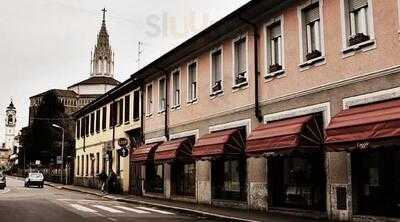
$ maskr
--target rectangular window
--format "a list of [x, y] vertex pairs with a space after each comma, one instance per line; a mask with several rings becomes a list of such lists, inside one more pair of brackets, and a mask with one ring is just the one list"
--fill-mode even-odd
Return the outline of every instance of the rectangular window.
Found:
[[117, 116], [118, 112], [117, 111], [117, 107], [118, 103], [116, 102], [114, 102], [110, 104], [110, 128], [114, 127], [116, 125], [117, 121]]
[[180, 72], [179, 70], [172, 72], [172, 94], [173, 108], [180, 106], [180, 97], [181, 93], [180, 88]]
[[161, 78], [160, 80], [159, 78], [159, 112], [161, 112], [165, 111], [166, 107], [166, 82], [165, 78]]
[[247, 82], [247, 78], [246, 73], [247, 69], [246, 58], [246, 39], [247, 38], [243, 37], [234, 42], [234, 84], [237, 85]]
[[98, 153], [96, 153], [96, 174], [99, 174], [100, 166], [100, 161], [99, 163], [100, 159], [100, 154]]
[[193, 62], [188, 65], [188, 101], [191, 102], [196, 101], [197, 99], [197, 62]]
[[100, 109], [96, 110], [96, 131], [97, 133], [100, 132]]
[[146, 91], [146, 113], [148, 116], [152, 114], [153, 101], [152, 90], [153, 92], [152, 85], [153, 84], [149, 84], [148, 86], [147, 84]]
[[80, 133], [81, 137], [84, 137], [85, 135], [86, 130], [84, 129], [86, 128], [85, 121], [85, 117], [84, 117], [80, 119], [81, 124]]
[[86, 136], [89, 136], [89, 130], [90, 126], [89, 128], [90, 124], [89, 126], [90, 122], [89, 124], [90, 120], [89, 122], [89, 116], [85, 116], [85, 132]]
[[123, 105], [123, 99], [120, 99], [118, 102], [118, 125], [124, 124], [123, 123], [124, 114]]
[[271, 74], [276, 73], [283, 70], [283, 45], [282, 30], [282, 26], [281, 21], [277, 21], [268, 26], [266, 31], [267, 33], [267, 43], [266, 41], [267, 49], [267, 55], [268, 73]]
[[370, 11], [369, 13], [370, 8], [367, 0], [344, 0], [348, 5], [345, 9], [347, 28], [348, 32], [347, 41], [348, 46], [353, 46], [370, 40], [371, 38], [372, 30], [370, 30]]
[[102, 129], [105, 130], [107, 126], [106, 124], [107, 116], [107, 106], [104, 106], [102, 109]]
[[84, 176], [84, 155], [82, 155], [81, 158], [81, 175]]
[[94, 123], [95, 119], [95, 113], [91, 113], [90, 116], [90, 133], [93, 134], [94, 134], [94, 129], [95, 123], [94, 125], [95, 121]]
[[81, 128], [80, 121], [81, 123], [80, 118], [78, 121], [77, 119], [76, 128], [76, 135], [77, 139], [79, 139], [81, 134], [80, 131], [81, 133]]
[[319, 3], [315, 3], [307, 7], [302, 10], [303, 30], [303, 34], [305, 42], [303, 49], [306, 60], [311, 60], [322, 56], [321, 47], [321, 35], [320, 28], [321, 30], [320, 18]]
[[133, 117], [134, 121], [138, 121], [140, 118], [140, 91], [138, 90], [136, 91], [134, 91], [133, 98]]
[[124, 115], [125, 123], [128, 123], [129, 122], [130, 114], [130, 95], [126, 95], [128, 96], [125, 96], [124, 101], [125, 99], [125, 103], [124, 110], [125, 108]]
[[85, 175], [88, 176], [89, 174], [89, 155], [86, 155], [86, 159], [85, 164], [86, 162], [85, 169]]
[[77, 169], [76, 167], [77, 171], [76, 169], [76, 175], [79, 175], [80, 174], [79, 170], [80, 172], [80, 159], [78, 155], [76, 159], [77, 161]]
[[220, 49], [217, 50], [211, 53], [211, 71], [212, 75], [211, 90], [212, 94], [219, 93], [217, 92], [222, 92], [223, 88], [222, 77], [222, 50]]

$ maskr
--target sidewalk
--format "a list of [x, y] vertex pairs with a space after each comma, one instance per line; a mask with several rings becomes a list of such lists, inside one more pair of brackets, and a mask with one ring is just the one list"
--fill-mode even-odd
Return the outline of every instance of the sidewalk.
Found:
[[78, 192], [94, 195], [116, 201], [150, 206], [159, 208], [172, 210], [191, 214], [195, 214], [227, 221], [233, 221], [252, 222], [256, 221], [291, 222], [297, 222], [316, 221], [316, 220], [293, 216], [274, 214], [268, 214], [260, 212], [249, 211], [234, 209], [219, 208], [206, 205], [202, 205], [175, 201], [150, 198], [124, 194], [126, 195], [117, 195], [115, 194], [111, 195], [102, 193], [98, 190], [72, 185], [64, 185], [47, 182], [45, 182], [46, 185], [61, 189]]

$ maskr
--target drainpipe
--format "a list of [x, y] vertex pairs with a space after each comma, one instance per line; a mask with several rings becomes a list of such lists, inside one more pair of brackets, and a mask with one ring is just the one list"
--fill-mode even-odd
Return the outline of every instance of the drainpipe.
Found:
[[167, 141], [169, 141], [169, 94], [168, 96], [169, 88], [169, 77], [168, 73], [165, 69], [159, 68], [156, 69], [160, 70], [165, 76], [165, 103], [164, 128], [164, 136], [165, 136]]
[[259, 67], [259, 63], [258, 59], [259, 55], [258, 48], [258, 44], [259, 34], [257, 25], [244, 18], [240, 16], [239, 15], [239, 19], [248, 24], [252, 26], [254, 34], [254, 41], [253, 39], [254, 45], [254, 63], [255, 83], [254, 81], [255, 86], [254, 90], [255, 96], [254, 100], [255, 108], [255, 116], [258, 122], [262, 122], [263, 121], [263, 117], [260, 109], [259, 100], [259, 74], [260, 76]]

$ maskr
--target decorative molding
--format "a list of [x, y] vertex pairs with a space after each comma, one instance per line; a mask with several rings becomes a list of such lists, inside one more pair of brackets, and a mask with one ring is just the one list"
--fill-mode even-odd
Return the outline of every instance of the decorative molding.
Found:
[[274, 98], [269, 99], [261, 101], [261, 105], [265, 105], [296, 98], [316, 93], [323, 91], [332, 89], [368, 80], [393, 74], [400, 74], [400, 66], [395, 66], [384, 69], [375, 71], [365, 74], [345, 79], [326, 84], [308, 89], [299, 91]]
[[244, 126], [246, 127], [246, 132], [248, 137], [250, 134], [252, 129], [251, 126], [251, 119], [244, 119], [242, 120], [231, 122], [226, 123], [212, 126], [209, 127], [209, 131], [210, 133], [213, 132], [227, 129], [231, 129]]
[[374, 92], [357, 96], [345, 98], [343, 100], [343, 109], [345, 110], [351, 108], [349, 107], [360, 105], [372, 103], [391, 99], [400, 98], [400, 87], [396, 87], [391, 89]]
[[145, 144], [148, 144], [158, 142], [162, 142], [167, 141], [166, 137], [164, 136], [160, 137], [159, 137], [145, 140]]
[[184, 137], [195, 136], [196, 141], [199, 137], [199, 129], [195, 129], [197, 130], [186, 131], [178, 133], [172, 134], [170, 136], [171, 141], [173, 139], [183, 138]]
[[324, 127], [325, 129], [328, 125], [331, 119], [330, 105], [330, 101], [325, 103], [317, 104], [315, 105], [298, 108], [284, 111], [276, 113], [264, 115], [264, 123], [267, 123], [266, 124], [271, 121], [286, 119], [299, 116], [316, 113], [322, 112], [324, 121]]

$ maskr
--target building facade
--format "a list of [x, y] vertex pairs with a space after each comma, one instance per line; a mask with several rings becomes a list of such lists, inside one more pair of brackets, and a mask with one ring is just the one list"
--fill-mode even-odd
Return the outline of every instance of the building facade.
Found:
[[[398, 209], [400, 197], [398, 133], [400, 86], [400, 61], [397, 56], [400, 51], [400, 2], [396, 0], [381, 1], [371, 0], [341, 0], [267, 1], [253, 0], [138, 71], [128, 80], [77, 113], [76, 178], [88, 180], [93, 169], [104, 169], [105, 161], [111, 162], [110, 170], [123, 171], [120, 177], [124, 191], [145, 196], [219, 206], [322, 217], [344, 221], [387, 220], [400, 217]], [[132, 144], [129, 157], [119, 157], [118, 138], [129, 138]], [[95, 128], [100, 120], [105, 121], [105, 128]]]

